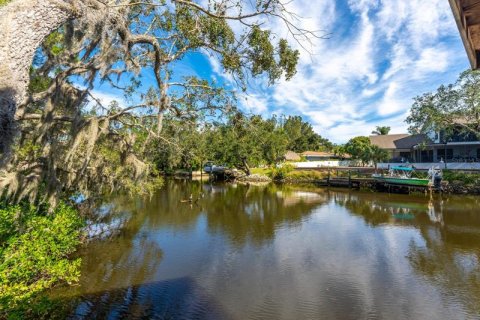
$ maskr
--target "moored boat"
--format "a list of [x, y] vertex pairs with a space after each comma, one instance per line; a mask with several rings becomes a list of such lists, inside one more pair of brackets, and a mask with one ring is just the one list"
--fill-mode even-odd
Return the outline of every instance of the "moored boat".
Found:
[[382, 182], [386, 184], [398, 185], [411, 186], [428, 186], [432, 185], [432, 179], [428, 178], [416, 178], [411, 176], [414, 171], [414, 169], [410, 167], [398, 167], [391, 167], [389, 170], [388, 175], [378, 174], [373, 174], [372, 177], [378, 182]]

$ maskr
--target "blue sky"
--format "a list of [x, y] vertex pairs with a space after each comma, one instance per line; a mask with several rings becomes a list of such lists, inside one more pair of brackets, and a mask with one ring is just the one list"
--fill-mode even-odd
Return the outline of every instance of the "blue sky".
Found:
[[[283, 80], [269, 87], [265, 78], [261, 78], [250, 81], [247, 93], [239, 93], [240, 107], [248, 112], [258, 113], [267, 117], [273, 114], [300, 115], [310, 122], [318, 133], [336, 143], [342, 143], [355, 136], [368, 135], [378, 125], [392, 126], [392, 133], [403, 133], [407, 128], [404, 120], [415, 96], [434, 90], [441, 84], [454, 82], [460, 72], [470, 67], [447, 0], [434, 0], [293, 0], [287, 7], [303, 18], [297, 23], [310, 30], [323, 30], [331, 36], [327, 39], [313, 39], [307, 52], [294, 43], [302, 52], [296, 76], [288, 82]], [[175, 67], [175, 75], [194, 74], [234, 87], [229, 76], [225, 75], [216, 57], [203, 53], [196, 53], [189, 56]], [[286, 28], [280, 21], [269, 20], [265, 22], [278, 36], [289, 37]], [[115, 92], [103, 86], [95, 89], [95, 94], [106, 102], [116, 97]], [[233, 25], [234, 30], [239, 30], [239, 25]]]

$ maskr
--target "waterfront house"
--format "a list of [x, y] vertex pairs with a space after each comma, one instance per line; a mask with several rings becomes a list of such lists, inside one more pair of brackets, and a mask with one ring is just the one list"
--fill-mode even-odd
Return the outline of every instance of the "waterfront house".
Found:
[[431, 143], [431, 141], [427, 135], [421, 134], [412, 135], [408, 134], [391, 134], [387, 135], [373, 135], [369, 137], [371, 144], [374, 145], [389, 152], [390, 157], [389, 162], [413, 162], [416, 160], [414, 151], [416, 146], [422, 146]]
[[469, 163], [480, 162], [480, 139], [475, 134], [471, 133], [465, 132], [460, 125], [450, 127], [448, 134], [445, 130], [429, 133], [430, 143], [423, 145], [414, 146], [413, 155], [417, 162], [444, 162]]
[[417, 168], [427, 169], [434, 165], [442, 164], [446, 168], [464, 170], [480, 170], [480, 140], [473, 134], [466, 133], [459, 127], [454, 127], [449, 130], [448, 135], [445, 131], [433, 132], [426, 135], [421, 134], [417, 135], [402, 134], [370, 136], [371, 143], [389, 152], [390, 156], [388, 163], [379, 165], [380, 168], [386, 167], [390, 164], [414, 163]]

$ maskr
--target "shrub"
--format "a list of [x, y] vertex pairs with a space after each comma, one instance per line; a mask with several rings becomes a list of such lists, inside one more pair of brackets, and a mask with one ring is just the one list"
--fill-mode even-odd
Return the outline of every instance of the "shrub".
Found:
[[78, 281], [80, 274], [80, 259], [68, 259], [80, 243], [80, 229], [84, 225], [77, 212], [72, 207], [62, 204], [51, 214], [47, 214], [45, 210], [38, 210], [32, 206], [0, 206], [0, 318], [6, 317], [11, 319], [34, 318], [44, 317], [46, 310], [45, 299], [39, 298], [39, 293], [60, 282], [72, 283]]
[[271, 178], [275, 180], [284, 180], [288, 175], [288, 174], [294, 170], [294, 166], [290, 164], [286, 163], [278, 167], [273, 168], [270, 174], [271, 174]]
[[480, 182], [480, 175], [476, 173], [467, 173], [459, 171], [449, 170], [444, 170], [443, 173], [443, 179], [450, 182], [454, 182], [455, 181], [460, 182], [466, 185], [471, 184], [475, 184], [479, 182]]
[[293, 180], [304, 181], [312, 181], [325, 179], [328, 174], [327, 173], [314, 170], [301, 170], [297, 171], [297, 170], [288, 174], [288, 178]]

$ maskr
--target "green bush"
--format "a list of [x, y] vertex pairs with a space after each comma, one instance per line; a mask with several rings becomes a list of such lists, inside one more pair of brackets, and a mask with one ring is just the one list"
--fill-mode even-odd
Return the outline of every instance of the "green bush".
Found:
[[329, 173], [312, 170], [295, 170], [287, 175], [287, 179], [288, 178], [292, 180], [304, 181], [308, 181], [321, 180], [326, 178], [328, 174]]
[[459, 171], [449, 170], [443, 170], [443, 179], [446, 181], [451, 182], [458, 181], [462, 183], [467, 185], [470, 184], [475, 184], [480, 182], [480, 175], [476, 173], [467, 173]]
[[275, 180], [284, 180], [288, 175], [288, 174], [294, 170], [294, 166], [290, 164], [286, 163], [278, 167], [273, 168], [271, 171], [271, 178]]
[[39, 293], [60, 282], [71, 283], [78, 281], [80, 274], [80, 259], [71, 260], [70, 257], [80, 243], [80, 229], [84, 225], [77, 212], [72, 207], [62, 204], [53, 213], [47, 214], [46, 210], [38, 210], [32, 206], [0, 206], [0, 318], [17, 319], [46, 317], [48, 306], [44, 298], [39, 298]]

